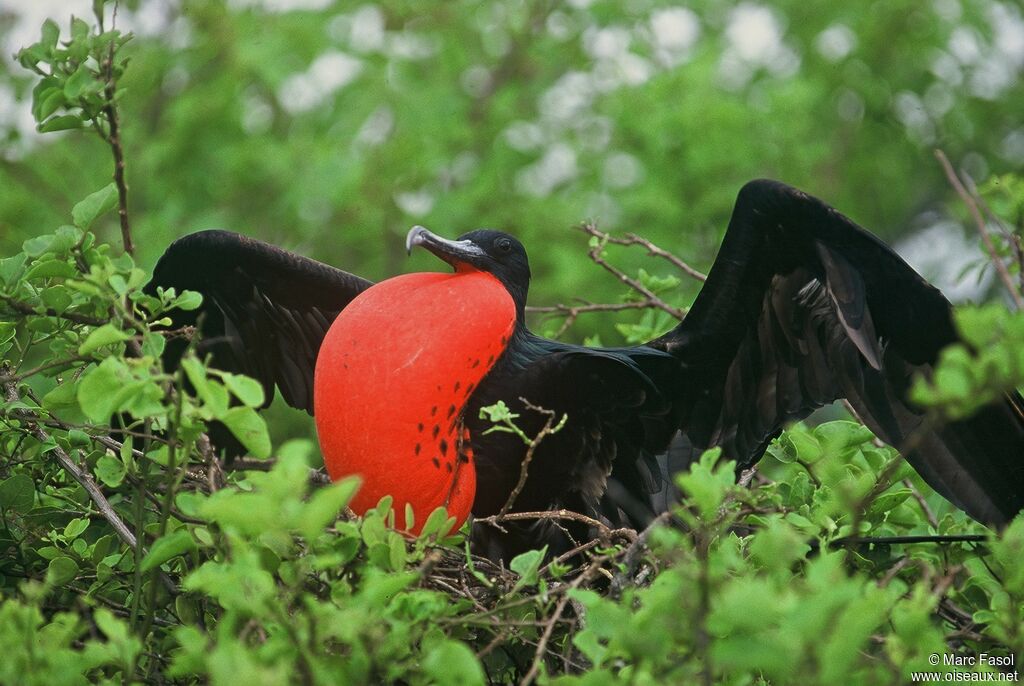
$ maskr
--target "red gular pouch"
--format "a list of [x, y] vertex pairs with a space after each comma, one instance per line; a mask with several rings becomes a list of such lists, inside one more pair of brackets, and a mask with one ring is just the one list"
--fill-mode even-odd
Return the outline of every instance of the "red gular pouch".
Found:
[[[516, 323], [516, 309], [511, 295], [494, 275], [462, 266], [456, 274], [413, 273], [386, 280], [360, 293], [339, 315], [325, 337], [316, 362], [314, 385], [314, 414], [325, 464], [332, 481], [358, 473], [364, 482], [350, 505], [360, 515], [373, 508], [385, 494], [393, 496], [397, 527], [417, 535], [432, 510], [444, 505], [459, 527], [469, 515], [476, 489], [475, 468], [463, 417], [468, 398], [505, 349]], [[414, 525], [405, 522], [406, 504], [414, 510]]]

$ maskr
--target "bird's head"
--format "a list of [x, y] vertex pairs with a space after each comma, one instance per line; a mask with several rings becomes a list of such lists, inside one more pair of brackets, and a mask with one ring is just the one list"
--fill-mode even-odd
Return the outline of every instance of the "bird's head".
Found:
[[486, 229], [478, 229], [464, 234], [455, 240], [445, 239], [420, 226], [414, 226], [407, 235], [406, 246], [408, 253], [416, 246], [421, 246], [452, 266], [456, 272], [474, 270], [491, 274], [503, 284], [514, 300], [521, 322], [524, 313], [531, 274], [526, 250], [518, 239], [504, 232]]

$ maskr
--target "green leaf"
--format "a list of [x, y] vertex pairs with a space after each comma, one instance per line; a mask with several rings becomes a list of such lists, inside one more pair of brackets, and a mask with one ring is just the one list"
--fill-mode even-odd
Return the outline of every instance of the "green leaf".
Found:
[[143, 355], [151, 357], [155, 359], [161, 357], [166, 345], [166, 340], [164, 336], [156, 332], [148, 332], [144, 334], [141, 349]]
[[67, 80], [64, 85], [63, 92], [65, 96], [68, 100], [75, 100], [91, 92], [98, 92], [103, 85], [96, 79], [96, 75], [85, 64], [81, 64], [76, 70]]
[[399, 534], [395, 532], [390, 532], [388, 545], [389, 549], [389, 560], [391, 568], [395, 571], [400, 571], [405, 568], [408, 558], [408, 554], [404, 538]]
[[8, 342], [15, 336], [16, 330], [15, 326], [13, 322], [0, 322], [0, 345]]
[[66, 382], [56, 386], [42, 398], [42, 407], [51, 411], [58, 411], [76, 407], [78, 406], [76, 397], [77, 389], [74, 383]]
[[118, 644], [122, 644], [129, 641], [129, 634], [127, 624], [113, 615], [110, 611], [104, 608], [97, 608], [93, 614], [94, 620], [97, 626], [112, 643]]
[[452, 686], [477, 686], [485, 683], [483, 669], [472, 650], [465, 644], [460, 641], [446, 640], [432, 648], [423, 661], [423, 671], [437, 684], [448, 684]]
[[268, 458], [272, 448], [268, 431], [265, 422], [256, 411], [249, 407], [237, 407], [229, 409], [220, 419], [223, 423], [252, 455], [259, 458]]
[[485, 419], [496, 424], [506, 422], [511, 422], [519, 417], [518, 413], [513, 413], [503, 400], [489, 406], [481, 407], [479, 413], [480, 419]]
[[89, 24], [80, 18], [72, 16], [71, 31], [72, 43], [82, 43], [88, 40], [90, 29]]
[[62, 260], [50, 259], [36, 264], [27, 272], [24, 278], [28, 280], [57, 277], [67, 278], [76, 276], [77, 272], [73, 266]]
[[115, 207], [118, 201], [118, 190], [113, 182], [84, 198], [72, 208], [72, 217], [75, 225], [84, 230], [88, 229], [96, 219]]
[[97, 462], [95, 473], [98, 479], [106, 485], [110, 487], [117, 487], [123, 482], [126, 472], [124, 464], [118, 459], [105, 453]]
[[63, 531], [63, 535], [66, 540], [73, 540], [85, 532], [89, 525], [89, 520], [85, 518], [75, 518], [68, 522]]
[[26, 68], [31, 69], [37, 64], [48, 59], [50, 52], [43, 43], [36, 43], [20, 50], [17, 54], [17, 58], [20, 64]]
[[16, 474], [0, 482], [0, 508], [14, 510], [23, 512], [29, 510], [34, 505], [35, 489], [34, 481], [29, 476], [22, 474]]
[[63, 285], [51, 284], [40, 293], [40, 298], [44, 305], [58, 313], [64, 313], [73, 302], [73, 295], [71, 290]]
[[133, 337], [112, 324], [108, 323], [94, 329], [80, 346], [78, 351], [80, 355], [88, 355], [104, 346], [125, 341]]
[[195, 357], [185, 357], [181, 360], [180, 364], [190, 382], [195, 390], [197, 396], [207, 402], [209, 393], [208, 387], [206, 370], [203, 364]]
[[421, 532], [421, 537], [435, 536], [439, 538], [442, 538], [448, 535], [455, 523], [455, 518], [448, 516], [446, 509], [442, 506], [435, 509], [428, 517]]
[[906, 500], [912, 495], [912, 491], [907, 488], [894, 488], [876, 497], [869, 507], [869, 514], [876, 515], [890, 511]]
[[712, 521], [717, 514], [717, 510], [724, 500], [726, 493], [734, 486], [735, 480], [733, 472], [734, 462], [719, 459], [721, 451], [718, 447], [704, 452], [699, 461], [691, 466], [690, 472], [677, 475], [676, 481], [688, 496], [691, 503], [697, 506], [701, 517], [706, 521]]
[[62, 106], [66, 103], [65, 95], [62, 89], [54, 88], [47, 91], [44, 98], [40, 100], [36, 114], [36, 121], [44, 121], [58, 110]]
[[57, 586], [61, 586], [74, 579], [77, 575], [79, 571], [79, 567], [75, 561], [69, 557], [65, 556], [59, 556], [50, 561], [47, 569], [46, 580], [50, 585]]
[[92, 547], [90, 558], [93, 562], [97, 564], [105, 558], [110, 551], [116, 540], [118, 540], [114, 534], [109, 534], [99, 538]]
[[225, 384], [231, 392], [234, 395], [246, 405], [250, 407], [259, 407], [263, 405], [265, 398], [264, 390], [261, 384], [257, 381], [246, 376], [226, 373], [221, 376]]
[[360, 486], [361, 480], [358, 476], [352, 476], [339, 481], [317, 491], [310, 497], [297, 521], [297, 527], [300, 533], [308, 540], [314, 538], [322, 533], [325, 527], [336, 519], [341, 512], [348, 504]]
[[122, 399], [119, 396], [126, 382], [130, 381], [130, 374], [122, 361], [110, 356], [96, 367], [87, 372], [78, 384], [78, 402], [87, 417], [96, 422], [106, 422], [119, 406]]
[[156, 540], [140, 564], [141, 572], [147, 572], [177, 556], [193, 550], [197, 547], [195, 541], [186, 529], [180, 529]]
[[179, 295], [172, 301], [171, 306], [182, 310], [189, 311], [197, 309], [202, 303], [202, 295], [195, 291], [190, 291], [186, 290]]
[[12, 285], [20, 276], [28, 258], [28, 254], [20, 253], [12, 257], [0, 259], [0, 282], [7, 286]]
[[49, 250], [55, 241], [55, 236], [52, 234], [45, 234], [26, 239], [22, 244], [22, 249], [26, 255], [33, 258], [38, 257], [44, 254]]
[[41, 43], [51, 49], [55, 47], [59, 38], [60, 31], [58, 25], [51, 19], [47, 18], [42, 24], [41, 35], [42, 33]]
[[84, 124], [80, 116], [75, 115], [61, 115], [48, 120], [38, 126], [38, 130], [43, 133], [81, 128]]
[[520, 576], [515, 585], [514, 590], [537, 583], [537, 574], [547, 548], [540, 550], [533, 550], [522, 553], [513, 558], [509, 564], [509, 568]]

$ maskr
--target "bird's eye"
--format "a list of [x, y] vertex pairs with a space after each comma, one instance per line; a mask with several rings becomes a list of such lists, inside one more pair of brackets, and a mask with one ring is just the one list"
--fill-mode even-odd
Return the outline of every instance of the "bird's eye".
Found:
[[497, 248], [503, 252], [510, 252], [512, 248], [512, 244], [510, 240], [506, 238], [502, 238], [497, 243]]

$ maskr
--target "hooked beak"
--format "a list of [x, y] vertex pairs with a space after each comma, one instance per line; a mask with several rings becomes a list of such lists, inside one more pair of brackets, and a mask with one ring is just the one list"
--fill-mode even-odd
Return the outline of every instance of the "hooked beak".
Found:
[[407, 235], [406, 242], [406, 250], [409, 255], [415, 246], [421, 246], [450, 265], [457, 269], [460, 264], [476, 267], [479, 261], [488, 256], [484, 250], [474, 243], [468, 240], [454, 241], [442, 238], [421, 226], [414, 226]]

